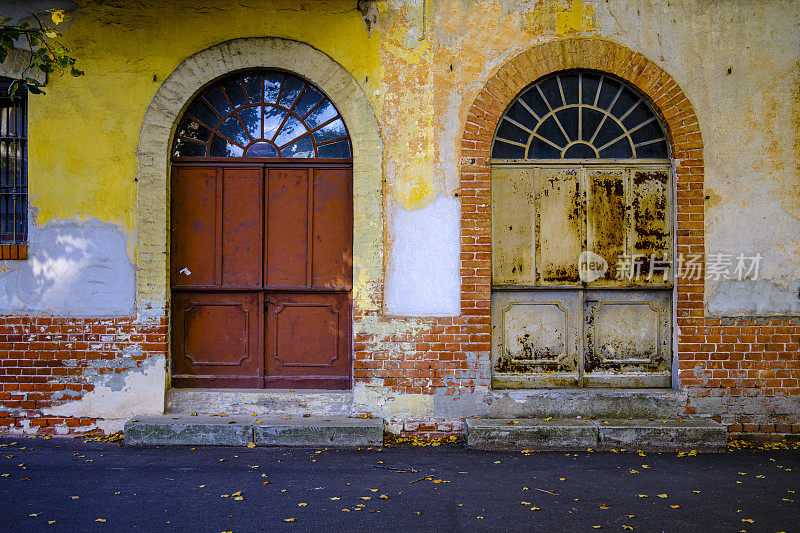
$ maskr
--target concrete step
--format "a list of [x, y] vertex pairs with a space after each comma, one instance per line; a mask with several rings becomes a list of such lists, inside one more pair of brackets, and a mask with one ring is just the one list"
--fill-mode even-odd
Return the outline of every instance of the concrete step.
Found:
[[258, 446], [324, 446], [345, 447], [382, 446], [384, 423], [382, 419], [367, 419], [336, 416], [326, 417], [315, 416], [261, 417], [250, 415], [232, 415], [228, 416], [173, 414], [143, 417], [130, 420], [125, 424], [124, 435], [126, 444], [143, 445], [212, 445], [245, 446], [252, 441]]
[[483, 400], [482, 412], [476, 411], [476, 414], [485, 418], [553, 418], [612, 419], [675, 419], [678, 415], [678, 405], [685, 405], [685, 392], [671, 389], [528, 389], [524, 390], [491, 390]]
[[208, 414], [225, 413], [231, 415], [255, 414], [259, 416], [284, 417], [312, 413], [328, 418], [332, 416], [347, 417], [353, 413], [353, 391], [336, 391], [273, 389], [269, 390], [257, 389], [172, 389], [167, 390], [166, 399], [166, 413], [188, 413]]
[[574, 451], [587, 449], [606, 450], [621, 448], [648, 451], [675, 451], [724, 452], [727, 444], [727, 430], [723, 425], [710, 420], [677, 420], [673, 419], [653, 420], [642, 419], [634, 420], [534, 419], [474, 419], [467, 419], [467, 446], [474, 449], [537, 450], [553, 450]]

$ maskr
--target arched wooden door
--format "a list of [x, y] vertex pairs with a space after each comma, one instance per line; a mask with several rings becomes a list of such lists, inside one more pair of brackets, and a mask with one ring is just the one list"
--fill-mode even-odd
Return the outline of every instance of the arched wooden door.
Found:
[[172, 384], [176, 387], [295, 388], [347, 389], [351, 382], [352, 272], [352, 166], [350, 141], [343, 120], [330, 100], [310, 83], [288, 73], [260, 70], [240, 72], [212, 84], [191, 102], [179, 124], [173, 150], [171, 181], [171, 210]]

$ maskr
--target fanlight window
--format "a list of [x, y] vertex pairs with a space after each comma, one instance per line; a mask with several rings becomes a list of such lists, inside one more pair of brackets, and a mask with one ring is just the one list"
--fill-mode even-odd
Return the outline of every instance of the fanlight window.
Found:
[[666, 159], [668, 154], [666, 137], [657, 116], [644, 97], [634, 88], [616, 78], [593, 72], [565, 72], [539, 80], [523, 91], [508, 108], [498, 125], [492, 150], [493, 159], [626, 159], [633, 158]]
[[209, 86], [190, 103], [178, 126], [173, 151], [174, 157], [255, 157], [278, 158], [351, 158], [351, 148], [346, 126], [340, 114], [331, 101], [318, 89], [307, 81], [287, 73], [269, 70], [250, 70], [225, 77]]

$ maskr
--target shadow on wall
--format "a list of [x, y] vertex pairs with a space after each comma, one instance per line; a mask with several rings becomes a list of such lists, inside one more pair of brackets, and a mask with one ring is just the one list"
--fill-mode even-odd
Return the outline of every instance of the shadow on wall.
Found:
[[133, 264], [127, 252], [128, 235], [119, 226], [94, 219], [83, 221], [58, 220], [49, 222], [41, 227], [36, 226], [31, 215], [29, 221], [28, 260], [0, 262], [0, 314], [16, 314], [47, 313], [63, 316], [131, 316], [134, 312], [135, 285]]

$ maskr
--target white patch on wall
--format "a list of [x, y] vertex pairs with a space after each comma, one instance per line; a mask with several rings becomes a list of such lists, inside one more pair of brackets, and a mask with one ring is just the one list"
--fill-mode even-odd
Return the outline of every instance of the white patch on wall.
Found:
[[141, 368], [133, 369], [120, 373], [113, 372], [104, 374], [94, 385], [94, 390], [83, 395], [80, 399], [46, 409], [42, 409], [43, 414], [64, 417], [81, 417], [111, 419], [123, 419], [135, 416], [163, 414], [166, 369], [164, 356], [154, 356], [146, 361]]
[[460, 241], [460, 203], [457, 198], [440, 196], [423, 209], [408, 211], [399, 206], [394, 207], [390, 215], [389, 229], [391, 246], [388, 256], [385, 296], [385, 305], [387, 313], [400, 316], [456, 316], [460, 314], [460, 270], [459, 263]]
[[0, 261], [0, 314], [19, 314], [48, 313], [59, 316], [131, 316], [134, 312], [135, 285], [134, 266], [127, 252], [128, 236], [119, 226], [94, 219], [84, 221], [54, 220], [39, 228], [29, 216], [28, 260]]

